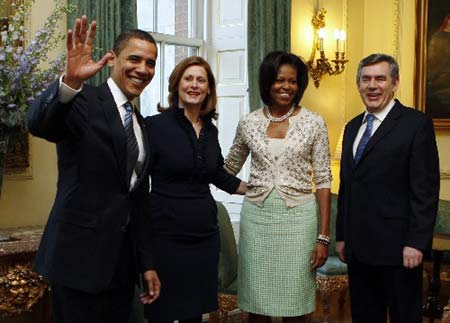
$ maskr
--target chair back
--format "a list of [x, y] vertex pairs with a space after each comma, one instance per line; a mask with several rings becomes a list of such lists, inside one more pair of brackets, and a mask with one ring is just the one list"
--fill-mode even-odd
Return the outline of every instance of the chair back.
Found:
[[435, 232], [436, 233], [450, 234], [450, 201], [440, 199], [439, 202], [438, 212], [436, 221]]
[[218, 287], [219, 291], [227, 290], [230, 286], [237, 278], [237, 267], [238, 259], [237, 246], [231, 221], [228, 212], [223, 204], [217, 201], [218, 217], [218, 222], [220, 233], [220, 237], [221, 247], [219, 261], [219, 285]]

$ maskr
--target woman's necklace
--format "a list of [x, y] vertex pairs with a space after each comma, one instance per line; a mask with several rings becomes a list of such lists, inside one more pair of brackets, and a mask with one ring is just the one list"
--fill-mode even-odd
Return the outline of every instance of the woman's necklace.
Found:
[[285, 114], [280, 117], [274, 117], [272, 116], [268, 107], [266, 107], [267, 115], [268, 119], [272, 122], [274, 122], [278, 123], [282, 122], [291, 116], [295, 110], [295, 106], [292, 106], [290, 110]]

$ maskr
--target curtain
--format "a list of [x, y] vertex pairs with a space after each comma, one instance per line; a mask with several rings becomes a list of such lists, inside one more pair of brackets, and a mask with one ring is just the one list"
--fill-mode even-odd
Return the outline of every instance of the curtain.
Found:
[[259, 66], [266, 54], [274, 50], [290, 51], [290, 34], [291, 0], [248, 0], [248, 74], [250, 111], [258, 109], [261, 105], [258, 81]]
[[[97, 23], [96, 34], [94, 42], [94, 60], [98, 60], [112, 48], [115, 38], [123, 31], [137, 28], [136, 0], [68, 0], [68, 3], [76, 5], [78, 9], [75, 13], [70, 14], [67, 21], [69, 29], [73, 29], [75, 19], [83, 14], [87, 15], [89, 23], [95, 19]], [[92, 85], [98, 85], [106, 81], [109, 76], [109, 69], [105, 67], [87, 82]]]

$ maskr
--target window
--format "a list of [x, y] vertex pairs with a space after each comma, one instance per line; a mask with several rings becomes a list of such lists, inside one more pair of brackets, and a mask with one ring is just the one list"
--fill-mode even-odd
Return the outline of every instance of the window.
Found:
[[204, 49], [204, 22], [205, 2], [202, 0], [137, 0], [137, 8], [138, 28], [150, 32], [155, 39], [158, 46], [158, 56], [155, 75], [153, 81], [144, 91], [140, 97], [141, 103], [141, 113], [145, 116], [152, 115], [157, 113], [157, 104], [160, 103], [164, 106], [168, 105], [167, 97], [168, 95], [168, 79], [174, 67], [184, 58], [195, 55], [203, 55]]

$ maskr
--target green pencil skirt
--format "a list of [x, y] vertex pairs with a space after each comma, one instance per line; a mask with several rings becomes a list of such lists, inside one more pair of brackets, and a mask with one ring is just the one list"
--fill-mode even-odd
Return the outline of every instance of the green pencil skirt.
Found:
[[316, 272], [311, 270], [310, 260], [317, 236], [317, 204], [315, 200], [288, 209], [275, 188], [266, 199], [262, 208], [245, 199], [241, 212], [239, 246], [238, 301], [239, 308], [247, 312], [268, 316], [289, 317], [304, 315], [315, 311], [316, 287]]

